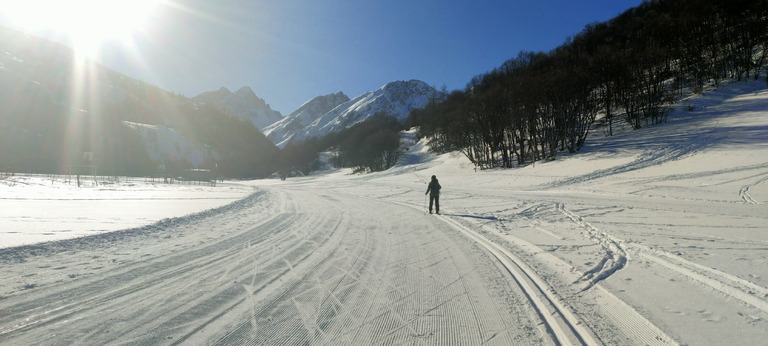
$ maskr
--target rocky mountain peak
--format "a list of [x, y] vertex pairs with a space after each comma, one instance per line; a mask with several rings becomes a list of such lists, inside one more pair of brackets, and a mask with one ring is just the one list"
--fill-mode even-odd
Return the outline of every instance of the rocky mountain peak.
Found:
[[396, 117], [402, 121], [406, 118], [412, 109], [424, 107], [430, 100], [438, 96], [439, 92], [424, 82], [417, 80], [391, 82], [374, 91], [365, 92], [351, 100], [341, 92], [317, 97], [307, 102], [288, 116], [264, 129], [265, 135], [280, 147], [287, 145], [290, 141], [300, 141], [313, 136], [322, 136], [345, 128], [365, 120], [377, 113], [382, 112]]
[[218, 91], [205, 92], [192, 99], [198, 102], [208, 104], [225, 111], [233, 116], [250, 121], [261, 130], [267, 126], [283, 118], [279, 112], [274, 110], [262, 99], [257, 96], [250, 87], [244, 86], [233, 93], [225, 87], [221, 87]]

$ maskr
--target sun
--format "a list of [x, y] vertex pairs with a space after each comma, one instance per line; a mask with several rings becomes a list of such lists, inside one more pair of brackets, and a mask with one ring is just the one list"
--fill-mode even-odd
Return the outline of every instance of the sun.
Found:
[[86, 58], [92, 58], [97, 55], [101, 44], [107, 41], [116, 40], [128, 45], [131, 43], [133, 35], [143, 27], [155, 9], [163, 0], [0, 0], [0, 13], [16, 25], [28, 30], [45, 31], [51, 32], [68, 41], [79, 57]]

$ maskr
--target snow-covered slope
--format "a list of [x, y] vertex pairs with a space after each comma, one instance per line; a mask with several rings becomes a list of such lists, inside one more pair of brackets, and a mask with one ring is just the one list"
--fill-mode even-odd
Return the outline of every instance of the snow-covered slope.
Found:
[[294, 134], [299, 133], [317, 119], [338, 106], [350, 100], [349, 97], [342, 92], [316, 97], [306, 102], [296, 110], [284, 118], [263, 129], [266, 136], [275, 143], [287, 143], [292, 138]]
[[158, 162], [162, 162], [185, 161], [190, 163], [195, 167], [201, 167], [205, 159], [205, 147], [201, 144], [196, 143], [191, 140], [172, 128], [162, 125], [153, 125], [124, 121], [123, 125], [129, 128], [139, 135], [147, 149], [147, 152], [152, 159]]
[[[0, 248], [8, 238], [36, 242], [95, 234], [68, 240], [0, 249], [0, 343], [5, 344], [416, 344], [759, 345], [768, 337], [768, 128], [768, 91], [762, 81], [721, 85], [721, 89], [684, 99], [670, 115], [668, 123], [606, 137], [594, 130], [582, 152], [518, 168], [475, 171], [465, 156], [458, 153], [433, 155], [423, 140], [411, 145], [398, 165], [386, 171], [359, 175], [345, 169], [299, 178], [230, 182], [190, 194], [191, 187], [135, 182], [80, 189], [49, 176], [13, 176], [0, 179]], [[431, 175], [436, 175], [442, 184], [440, 215], [428, 215], [424, 191]], [[186, 203], [221, 198], [221, 207], [190, 215]], [[256, 193], [226, 205], [242, 190]], [[115, 223], [137, 228], [112, 233]], [[161, 211], [171, 218], [158, 222]]]
[[250, 87], [243, 87], [234, 93], [222, 86], [219, 90], [202, 93], [192, 99], [198, 102], [211, 105], [225, 111], [233, 116], [250, 121], [260, 130], [273, 123], [283, 118], [280, 112], [271, 109], [269, 105], [255, 94]]
[[[439, 95], [438, 91], [422, 81], [411, 80], [409, 81], [397, 81], [389, 83], [374, 91], [366, 92], [352, 99], [342, 103], [322, 114], [311, 112], [300, 112], [304, 106], [279, 123], [265, 129], [265, 134], [281, 148], [291, 141], [300, 141], [310, 137], [320, 136], [343, 129], [365, 120], [377, 113], [382, 112], [404, 120], [412, 109], [422, 108], [432, 99]], [[340, 101], [340, 94], [326, 96], [336, 96], [331, 100]], [[311, 104], [313, 100], [304, 105]], [[322, 110], [321, 106], [316, 110]]]

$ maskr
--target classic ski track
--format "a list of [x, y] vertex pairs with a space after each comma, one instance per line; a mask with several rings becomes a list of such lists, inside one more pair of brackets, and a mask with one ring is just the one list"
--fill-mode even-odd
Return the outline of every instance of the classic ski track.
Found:
[[[529, 267], [518, 257], [497, 244], [492, 242], [475, 231], [448, 217], [440, 215], [438, 219], [464, 235], [489, 252], [508, 272], [523, 291], [544, 324], [554, 342], [561, 345], [583, 344], [590, 345], [601, 344], [576, 316], [568, 309], [552, 291], [550, 287]], [[412, 208], [418, 208], [411, 204], [394, 201], [390, 202]]]
[[652, 249], [642, 245], [633, 243], [629, 245], [638, 251], [640, 256], [668, 269], [676, 272], [691, 280], [708, 287], [716, 291], [762, 311], [768, 315], [768, 288], [757, 285], [751, 282], [721, 271], [692, 262], [670, 253], [656, 249]]
[[[244, 342], [257, 330], [266, 340], [277, 341], [313, 342], [322, 344], [355, 343], [368, 335], [375, 344], [434, 337], [423, 332], [437, 326], [429, 324], [429, 314], [437, 309], [445, 313], [443, 323], [471, 328], [472, 340], [503, 342], [495, 338], [511, 329], [486, 329], [487, 316], [479, 316], [478, 311], [489, 312], [488, 306], [479, 307], [467, 294], [473, 281], [463, 279], [466, 274], [457, 263], [450, 243], [444, 248], [430, 248], [432, 253], [415, 255], [399, 253], [406, 261], [383, 267], [393, 251], [405, 251], [397, 244], [377, 247], [376, 241], [391, 241], [393, 237], [371, 237], [368, 231], [348, 233], [346, 207], [330, 196], [318, 195], [308, 203], [325, 203], [330, 210], [323, 213], [302, 212], [303, 200], [278, 189], [267, 189], [278, 210], [247, 229], [177, 252], [120, 267], [106, 275], [93, 277], [22, 296], [22, 300], [4, 308], [0, 320], [0, 344], [21, 333], [23, 343], [109, 343], [113, 342], [167, 344]], [[433, 220], [453, 228], [484, 249], [504, 267], [528, 299], [556, 344], [601, 344], [594, 334], [563, 302], [560, 295], [520, 257], [484, 236], [477, 230], [449, 216], [436, 216]], [[768, 297], [768, 290], [744, 280], [685, 260], [673, 255], [622, 241], [595, 227], [561, 203], [556, 203], [556, 209], [587, 230], [587, 234], [617, 252], [637, 251], [638, 255], [766, 312], [768, 303], [749, 291]], [[675, 344], [664, 333], [599, 284], [595, 284], [581, 296], [598, 303], [603, 312], [637, 342], [647, 344]], [[432, 265], [430, 257], [442, 254], [453, 264], [457, 278], [414, 289], [408, 282], [419, 279], [420, 271]], [[277, 302], [290, 302], [300, 314], [303, 323], [289, 326], [277, 321], [260, 328], [258, 319], [266, 310], [277, 307]], [[386, 305], [380, 314], [372, 316], [377, 303], [388, 300], [393, 294], [423, 310], [415, 316], [403, 310], [404, 304]], [[35, 331], [31, 336], [22, 334], [40, 326], [62, 328], [82, 331], [58, 340], [49, 332]], [[416, 204], [356, 195], [350, 195], [384, 205], [394, 204], [422, 211]], [[101, 313], [119, 310], [138, 303], [119, 317], [94, 325]], [[335, 273], [307, 289], [307, 280], [319, 269]], [[456, 342], [461, 334], [441, 332], [432, 340], [441, 343]], [[385, 274], [400, 270], [411, 274], [396, 281], [384, 281]], [[403, 244], [430, 241], [426, 238], [411, 238], [406, 231]], [[152, 294], [154, 304], [142, 306], [141, 299], [146, 294]], [[421, 300], [431, 296], [437, 305], [430, 305]], [[362, 304], [360, 309], [351, 307], [349, 301]], [[371, 255], [374, 249], [381, 249], [385, 254]], [[191, 296], [188, 291], [201, 291], [200, 296]], [[304, 303], [298, 298], [305, 296], [313, 300]], [[221, 221], [231, 223], [239, 214]], [[368, 209], [379, 205], [364, 204]], [[21, 321], [13, 325], [4, 321]]]
[[[768, 289], [727, 273], [689, 261], [681, 257], [661, 250], [655, 249], [636, 243], [625, 244], [625, 242], [595, 227], [581, 217], [565, 208], [564, 204], [558, 203], [556, 207], [558, 211], [562, 212], [575, 222], [589, 231], [591, 237], [599, 239], [601, 243], [614, 248], [619, 248], [628, 260], [627, 249], [631, 248], [640, 256], [668, 269], [676, 272], [691, 280], [760, 310], [768, 315]], [[758, 184], [767, 177], [759, 180], [752, 185]], [[611, 269], [602, 271], [614, 273]]]
[[573, 313], [552, 292], [551, 288], [529, 267], [518, 257], [497, 244], [492, 242], [470, 229], [450, 218], [442, 216], [440, 219], [476, 242], [491, 253], [509, 272], [519, 284], [550, 331], [555, 342], [562, 345], [570, 345], [575, 343], [591, 345], [600, 344]]
[[[570, 339], [563, 342], [555, 335], [551, 335], [555, 342], [562, 344], [572, 344], [576, 338], [586, 334], [589, 338], [579, 339], [580, 343], [589, 345], [602, 344], [599, 340], [594, 339], [594, 334], [587, 330], [584, 323], [577, 318], [562, 302], [554, 290], [520, 258], [504, 248], [488, 239], [478, 232], [447, 216], [439, 216], [439, 219], [459, 231], [485, 248], [508, 270], [518, 284], [522, 284], [521, 278], [532, 282], [525, 292], [531, 298], [531, 292], [537, 293], [545, 297], [541, 307], [533, 306], [538, 310], [543, 323], [557, 323], [563, 325], [560, 329], [563, 333], [561, 337], [567, 339], [570, 335]], [[591, 285], [590, 290], [581, 290], [580, 295], [587, 300], [597, 303], [603, 313], [607, 316], [623, 330], [626, 335], [640, 344], [651, 345], [677, 345], [677, 342], [630, 306], [598, 284]], [[547, 320], [542, 313], [559, 314], [560, 318]], [[392, 202], [399, 204], [417, 208], [415, 205], [401, 202]], [[611, 238], [619, 244], [624, 243], [606, 234], [605, 236]], [[532, 243], [528, 247], [536, 247]], [[576, 335], [577, 329], [580, 334]]]

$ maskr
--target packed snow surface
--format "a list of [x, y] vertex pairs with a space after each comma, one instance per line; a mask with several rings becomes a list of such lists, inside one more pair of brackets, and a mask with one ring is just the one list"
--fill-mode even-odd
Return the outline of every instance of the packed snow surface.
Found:
[[153, 180], [135, 178], [119, 180], [107, 183], [83, 179], [79, 188], [75, 176], [13, 176], [0, 178], [0, 248], [10, 247], [73, 238], [148, 225], [170, 217], [179, 217], [221, 206], [243, 198], [253, 192], [252, 188], [238, 184], [225, 183], [214, 186], [195, 184], [162, 184], [163, 179]]
[[[759, 344], [768, 338], [768, 97], [765, 84], [737, 83], [683, 101], [665, 125], [625, 132], [606, 139], [598, 128], [581, 153], [515, 169], [478, 171], [460, 154], [432, 155], [423, 141], [413, 142], [399, 165], [381, 174], [353, 175], [346, 169], [309, 177], [241, 182], [203, 188], [144, 184], [107, 191], [7, 178], [0, 188], [2, 207], [0, 263], [0, 344], [642, 344]], [[441, 215], [428, 215], [424, 191], [431, 175], [436, 175], [442, 186]], [[12, 247], [17, 244], [53, 239], [39, 232], [79, 236], [72, 239]], [[82, 237], [86, 233], [120, 228], [127, 229]]]

